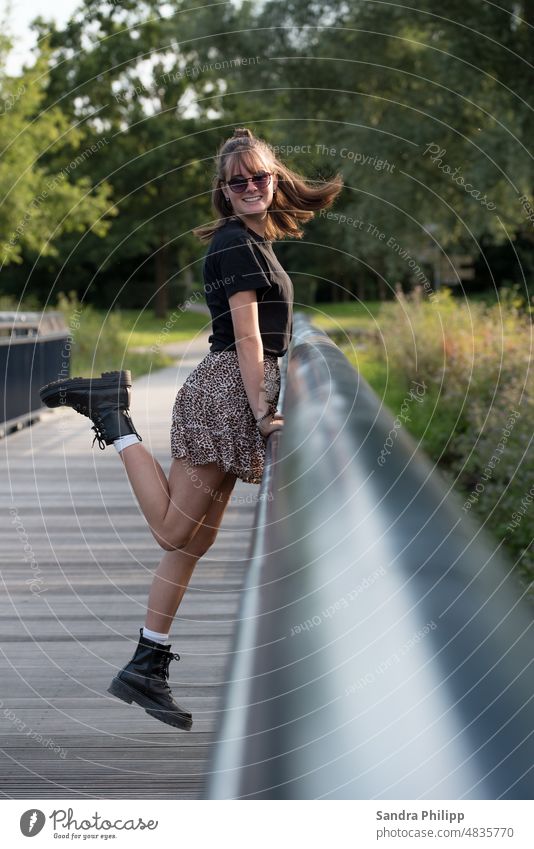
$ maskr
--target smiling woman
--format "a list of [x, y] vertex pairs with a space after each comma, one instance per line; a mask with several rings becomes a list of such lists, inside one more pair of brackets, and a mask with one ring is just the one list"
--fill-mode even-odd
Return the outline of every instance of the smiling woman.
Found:
[[[246, 216], [246, 224], [270, 240], [288, 237], [301, 238], [304, 234], [299, 225], [312, 219], [316, 211], [330, 206], [341, 190], [344, 182], [339, 174], [329, 181], [310, 181], [288, 167], [275, 153], [277, 149], [253, 134], [247, 128], [237, 128], [232, 137], [222, 144], [216, 155], [216, 167], [212, 187], [212, 204], [219, 217], [211, 223], [194, 229], [193, 233], [203, 241], [209, 241], [220, 227], [232, 216]], [[263, 182], [254, 182], [253, 177], [269, 177]], [[245, 177], [249, 178], [246, 189], [242, 183]], [[255, 204], [248, 204], [253, 199]]]
[[145, 622], [134, 656], [113, 679], [108, 691], [123, 701], [141, 706], [150, 716], [187, 731], [192, 727], [192, 714], [174, 701], [168, 682], [170, 660], [181, 658], [170, 651], [169, 631], [196, 564], [214, 542], [236, 480], [258, 484], [262, 479], [267, 437], [283, 427], [283, 418], [276, 410], [280, 387], [279, 357], [287, 352], [292, 332], [293, 286], [290, 278], [276, 258], [270, 241], [285, 236], [301, 238], [300, 223], [312, 219], [316, 210], [330, 205], [343, 187], [339, 174], [331, 182], [312, 185], [273, 156], [268, 146], [245, 129], [238, 129], [217, 153], [212, 201], [219, 220], [193, 231], [203, 240], [212, 240], [204, 261], [205, 292], [213, 323], [209, 351], [178, 390], [172, 413], [171, 440], [172, 461], [169, 476], [142, 443], [129, 414], [131, 379], [129, 370], [106, 372], [98, 379], [73, 378], [58, 381], [41, 388], [41, 398], [48, 407], [69, 406], [91, 419], [101, 447], [113, 444], [122, 460], [132, 488], [156, 541], [165, 551], [152, 583]]

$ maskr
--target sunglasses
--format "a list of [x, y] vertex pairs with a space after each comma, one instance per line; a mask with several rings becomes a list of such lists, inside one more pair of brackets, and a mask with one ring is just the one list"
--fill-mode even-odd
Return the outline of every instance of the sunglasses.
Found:
[[248, 182], [252, 181], [258, 190], [262, 191], [268, 187], [271, 181], [271, 172], [258, 172], [250, 177], [238, 176], [232, 177], [227, 183], [232, 192], [239, 194], [245, 192], [248, 186]]

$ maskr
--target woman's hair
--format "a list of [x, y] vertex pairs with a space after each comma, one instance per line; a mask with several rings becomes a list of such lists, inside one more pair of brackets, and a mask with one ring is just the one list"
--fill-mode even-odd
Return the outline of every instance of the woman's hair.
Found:
[[267, 170], [278, 176], [278, 185], [269, 208], [265, 234], [265, 239], [274, 240], [286, 236], [300, 239], [304, 234], [298, 224], [311, 220], [317, 210], [330, 206], [343, 187], [343, 178], [338, 174], [327, 182], [310, 181], [290, 169], [279, 160], [269, 144], [254, 135], [247, 128], [236, 128], [233, 135], [222, 144], [215, 157], [215, 171], [212, 190], [212, 203], [216, 216], [215, 220], [209, 224], [195, 228], [192, 233], [203, 241], [207, 241], [231, 218], [235, 218], [230, 201], [226, 200], [222, 186], [235, 173], [239, 173], [242, 166], [251, 174], [263, 169]]

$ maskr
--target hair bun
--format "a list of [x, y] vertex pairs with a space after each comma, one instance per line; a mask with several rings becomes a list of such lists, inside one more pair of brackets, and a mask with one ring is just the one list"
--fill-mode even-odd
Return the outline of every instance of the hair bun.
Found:
[[251, 132], [248, 128], [236, 128], [233, 134], [233, 138], [246, 138], [252, 140], [253, 136]]

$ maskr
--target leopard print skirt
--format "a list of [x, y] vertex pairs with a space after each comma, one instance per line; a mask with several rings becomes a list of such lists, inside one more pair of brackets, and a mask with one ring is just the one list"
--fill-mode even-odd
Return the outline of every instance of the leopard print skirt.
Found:
[[[264, 466], [266, 439], [260, 434], [247, 398], [236, 351], [209, 352], [187, 378], [177, 394], [172, 413], [171, 440], [171, 455], [175, 458], [186, 457], [194, 466], [215, 462], [222, 469], [233, 473], [244, 482], [255, 484], [261, 483]], [[277, 355], [264, 353], [264, 373], [267, 401], [277, 405], [280, 389], [280, 374]]]

